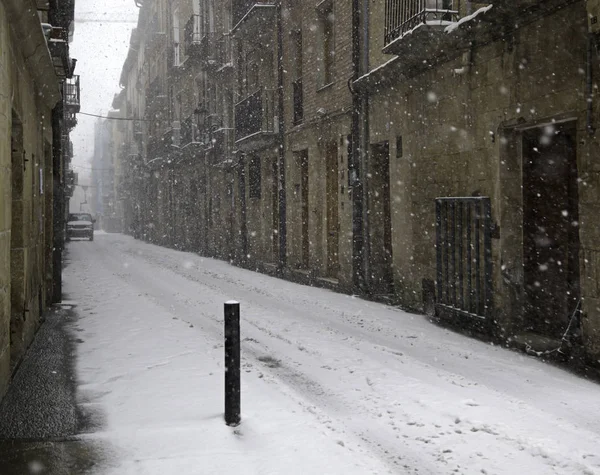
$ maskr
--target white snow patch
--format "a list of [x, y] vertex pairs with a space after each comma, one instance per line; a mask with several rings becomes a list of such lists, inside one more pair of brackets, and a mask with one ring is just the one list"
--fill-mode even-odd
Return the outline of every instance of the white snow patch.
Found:
[[[101, 235], [92, 246], [69, 245], [71, 262], [64, 270], [65, 291], [87, 307], [77, 322], [83, 341], [77, 345], [77, 370], [79, 395], [104, 416], [105, 424], [84, 437], [106, 445], [110, 461], [93, 472], [105, 475], [246, 474], [303, 474], [428, 473], [567, 474], [600, 473], [600, 458], [592, 456], [600, 445], [600, 427], [589, 411], [600, 401], [600, 386], [537, 360], [433, 326], [426, 318], [358, 298], [287, 282], [206, 258], [201, 265], [187, 270], [181, 262], [198, 256], [146, 244], [118, 234]], [[222, 306], [233, 294], [242, 302], [242, 424], [234, 430], [223, 422], [223, 339]], [[130, 261], [132, 265], [124, 271], [121, 262]]]
[[462, 25], [473, 20], [478, 16], [485, 13], [489, 11], [493, 6], [491, 3], [490, 5], [480, 8], [470, 15], [461, 18], [458, 22], [454, 22], [447, 26], [444, 31], [447, 33], [451, 33], [457, 29]]

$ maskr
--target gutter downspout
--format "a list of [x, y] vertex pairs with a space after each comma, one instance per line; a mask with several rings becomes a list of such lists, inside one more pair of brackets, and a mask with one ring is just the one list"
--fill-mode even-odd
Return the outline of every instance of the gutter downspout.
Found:
[[281, 0], [277, 4], [277, 48], [278, 88], [278, 109], [279, 139], [278, 162], [278, 177], [279, 181], [278, 186], [279, 216], [279, 253], [278, 272], [282, 274], [287, 263], [287, 242], [286, 203], [285, 148], [285, 131], [284, 108], [284, 75], [283, 52], [283, 25]]
[[588, 33], [587, 57], [586, 60], [586, 98], [587, 106], [586, 129], [589, 135], [593, 136], [595, 132], [595, 128], [593, 124], [593, 60], [594, 38], [594, 33]]
[[[361, 113], [362, 117], [361, 124], [362, 130], [360, 142], [361, 172], [364, 181], [362, 190], [363, 196], [363, 236], [370, 236], [369, 213], [369, 188], [367, 180], [369, 175], [369, 146], [370, 142], [369, 115], [369, 91], [367, 87], [362, 93], [361, 98]], [[360, 72], [361, 76], [370, 72], [369, 57], [369, 0], [362, 0], [362, 42], [360, 46], [361, 50], [361, 68]], [[368, 293], [372, 293], [374, 289], [372, 289], [370, 265], [371, 248], [369, 239], [365, 238], [364, 241], [363, 260], [364, 272], [364, 282]]]
[[[361, 135], [361, 111], [362, 103], [360, 94], [349, 87], [353, 97], [351, 135], [351, 152], [348, 162], [349, 185], [352, 193], [352, 260], [353, 286], [356, 292], [361, 293], [365, 288], [364, 249], [364, 231], [363, 220], [364, 216], [363, 203], [364, 194], [362, 181], [361, 150], [360, 143]], [[356, 81], [361, 75], [361, 48], [360, 31], [361, 19], [360, 0], [352, 0], [352, 54], [353, 72], [350, 84]]]

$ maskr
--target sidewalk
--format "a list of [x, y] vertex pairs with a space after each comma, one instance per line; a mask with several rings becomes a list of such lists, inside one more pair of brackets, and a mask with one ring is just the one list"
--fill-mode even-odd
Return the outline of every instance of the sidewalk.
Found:
[[[49, 348], [63, 336], [43, 337], [62, 320], [72, 343], [56, 346], [72, 365], [53, 373], [64, 359], [50, 354], [44, 357], [37, 373], [26, 373], [29, 355], [20, 371], [32, 381], [57, 379], [68, 389], [64, 408], [47, 410], [50, 421], [53, 413], [75, 414], [75, 426], [69, 416], [55, 423], [38, 421], [45, 431], [33, 437], [56, 437], [0, 444], [0, 474], [36, 473], [22, 470], [33, 460], [53, 469], [37, 473], [112, 475], [239, 475], [470, 474], [600, 475], [600, 420], [597, 416], [600, 386], [530, 357], [460, 335], [434, 325], [424, 317], [354, 297], [303, 286], [231, 266], [227, 263], [142, 243], [122, 235], [99, 235], [94, 242], [72, 242], [69, 246], [70, 265], [65, 269], [65, 293], [73, 305], [60, 320], [49, 318], [35, 341]], [[234, 428], [224, 424], [223, 303], [231, 298], [241, 301], [242, 341], [242, 424]], [[15, 383], [13, 405], [27, 403], [30, 391], [41, 394], [33, 408], [43, 407], [47, 383], [34, 387]], [[22, 420], [6, 425], [20, 437], [27, 437]], [[44, 349], [33, 346], [31, 355], [44, 355]], [[76, 399], [71, 382], [76, 374]], [[72, 349], [77, 356], [73, 374]]]
[[78, 410], [76, 402], [75, 351], [75, 339], [72, 329], [77, 316], [69, 305], [52, 308], [45, 316], [45, 320], [17, 371], [6, 395], [0, 404], [0, 475], [20, 475], [29, 473], [66, 474], [83, 473], [96, 464], [97, 457], [89, 443], [76, 440], [75, 435], [86, 426], [87, 422], [83, 414]]

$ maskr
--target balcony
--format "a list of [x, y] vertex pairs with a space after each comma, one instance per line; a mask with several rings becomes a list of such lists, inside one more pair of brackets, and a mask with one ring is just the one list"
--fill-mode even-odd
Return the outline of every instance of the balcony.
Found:
[[186, 53], [190, 56], [196, 55], [202, 43], [202, 39], [204, 36], [204, 24], [200, 15], [196, 14], [192, 14], [185, 26], [184, 31], [184, 45]]
[[263, 87], [235, 105], [235, 144], [240, 148], [252, 149], [268, 144], [274, 138], [278, 131], [278, 119], [276, 111], [275, 91], [264, 88]]
[[181, 47], [179, 43], [172, 43], [168, 51], [167, 57], [168, 63], [167, 63], [169, 71], [172, 74], [178, 71], [182, 67]]
[[49, 36], [47, 42], [48, 47], [52, 60], [56, 74], [59, 79], [63, 79], [71, 76], [72, 70], [72, 65], [69, 56], [68, 31], [62, 28], [52, 27], [49, 32]]
[[63, 83], [63, 112], [65, 125], [69, 130], [75, 127], [77, 123], [76, 113], [80, 112], [80, 93], [79, 76], [74, 76], [71, 78], [67, 78]]
[[148, 109], [154, 109], [163, 107], [165, 105], [167, 97], [165, 92], [165, 88], [163, 82], [158, 75], [154, 80], [151, 81], [146, 92], [146, 104]]
[[196, 122], [196, 116], [193, 114], [186, 119], [182, 121], [181, 126], [181, 140], [180, 138], [181, 149], [185, 157], [190, 158], [204, 152], [207, 145], [208, 139], [206, 135], [199, 128]]
[[275, 1], [263, 0], [264, 1], [248, 0], [233, 0], [233, 28], [232, 33], [236, 34], [244, 26], [243, 30], [247, 32], [262, 32], [261, 23], [272, 18], [276, 10]]
[[148, 144], [148, 151], [149, 162], [153, 161], [157, 164], [160, 164], [166, 161], [170, 162], [170, 160], [179, 157], [180, 128], [179, 130], [177, 123], [173, 123], [174, 127], [169, 128], [168, 130], [161, 135], [157, 133], [150, 137]]
[[209, 65], [215, 65], [220, 54], [218, 39], [220, 35], [209, 31], [199, 15], [192, 15], [186, 24], [184, 31], [184, 42], [186, 54], [191, 58], [202, 60]]
[[80, 112], [80, 85], [79, 74], [69, 79], [66, 79], [63, 85], [63, 99], [64, 107], [76, 113]]
[[386, 0], [385, 13], [384, 47], [383, 52], [387, 54], [401, 55], [410, 54], [416, 44], [420, 45], [418, 49], [424, 51], [437, 48], [448, 26], [458, 21], [460, 8], [460, 0]]
[[143, 122], [140, 120], [137, 120], [133, 121], [133, 135], [135, 140], [141, 140], [143, 136], [143, 128], [144, 130]]
[[147, 46], [149, 48], [155, 52], [160, 51], [161, 47], [166, 43], [167, 36], [165, 28], [157, 14], [155, 14], [148, 26], [146, 30], [146, 34], [148, 35]]
[[221, 71], [227, 68], [233, 68], [233, 58], [232, 39], [231, 35], [228, 33], [223, 35], [218, 39], [217, 44], [218, 55], [217, 59], [217, 63], [218, 71]]
[[233, 129], [223, 125], [217, 129], [216, 129], [211, 132], [211, 138], [209, 147], [207, 151], [209, 152], [209, 162], [211, 165], [222, 166], [226, 166], [233, 146]]

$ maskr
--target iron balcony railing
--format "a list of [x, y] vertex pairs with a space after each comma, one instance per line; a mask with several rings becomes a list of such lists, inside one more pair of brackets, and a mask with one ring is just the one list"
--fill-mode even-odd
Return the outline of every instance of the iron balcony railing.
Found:
[[181, 122], [180, 139], [180, 146], [184, 148], [191, 144], [201, 145], [205, 145], [208, 141], [208, 137], [207, 133], [199, 128], [196, 122], [196, 117], [192, 115], [185, 119]]
[[52, 27], [49, 33], [49, 37], [47, 40], [47, 44], [57, 76], [61, 79], [69, 77], [71, 74], [71, 63], [69, 55], [69, 46], [68, 31], [65, 29], [57, 27]]
[[134, 122], [133, 120], [133, 134], [136, 139], [142, 138], [143, 134], [143, 122], [139, 120], [135, 120]]
[[184, 147], [190, 143], [194, 142], [194, 134], [196, 126], [194, 120], [194, 116], [192, 115], [182, 121], [181, 126], [181, 146]]
[[168, 64], [169, 68], [177, 68], [181, 66], [181, 47], [179, 43], [173, 43], [171, 49], [168, 54]]
[[66, 79], [63, 84], [63, 99], [65, 108], [66, 108], [73, 112], [80, 112], [80, 86], [79, 75], [76, 75], [71, 78]]
[[184, 44], [186, 52], [189, 55], [192, 50], [200, 46], [205, 33], [204, 30], [204, 24], [200, 15], [196, 14], [192, 14], [185, 26], [184, 31]]
[[228, 33], [222, 35], [217, 41], [218, 56], [217, 60], [219, 68], [229, 65], [233, 65], [233, 55], [231, 35]]
[[235, 105], [235, 140], [239, 141], [250, 136], [261, 133], [275, 133], [275, 96], [274, 91], [265, 88], [261, 88]]
[[163, 155], [163, 143], [162, 136], [153, 135], [150, 136], [148, 141], [147, 150], [148, 160], [150, 161], [159, 157]]
[[460, 0], [386, 0], [385, 9], [385, 44], [387, 45], [411, 31], [419, 25], [434, 22], [440, 23], [458, 21], [460, 6]]
[[157, 107], [163, 104], [163, 101], [166, 97], [165, 90], [163, 82], [158, 75], [149, 85], [146, 92], [146, 103], [149, 108], [153, 106]]
[[174, 148], [179, 148], [180, 144], [180, 121], [174, 121], [171, 127], [164, 133], [162, 138], [164, 150], [168, 154], [172, 152]]

